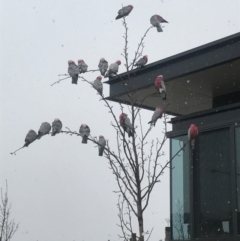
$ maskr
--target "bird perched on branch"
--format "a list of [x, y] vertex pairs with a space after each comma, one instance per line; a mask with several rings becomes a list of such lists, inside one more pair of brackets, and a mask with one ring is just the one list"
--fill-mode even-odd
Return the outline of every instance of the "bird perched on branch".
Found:
[[88, 137], [90, 134], [90, 127], [89, 129], [88, 125], [84, 124], [83, 123], [80, 127], [79, 131], [80, 135], [82, 138], [82, 143], [87, 144]]
[[99, 156], [103, 156], [103, 153], [106, 145], [106, 141], [104, 137], [105, 136], [100, 135], [99, 138], [98, 142]]
[[35, 141], [37, 138], [37, 133], [33, 130], [31, 128], [27, 134], [25, 139], [25, 143], [23, 147], [28, 147], [28, 145]]
[[111, 64], [109, 67], [109, 69], [106, 74], [105, 77], [113, 77], [117, 74], [119, 67], [120, 64], [121, 66], [121, 62], [122, 61], [118, 60], [116, 62]]
[[43, 136], [49, 134], [49, 133], [51, 129], [51, 125], [47, 122], [43, 122], [40, 127], [38, 132], [37, 139], [39, 139]]
[[158, 106], [157, 108], [156, 106], [156, 109], [153, 114], [152, 117], [151, 121], [148, 122], [148, 124], [154, 125], [154, 127], [158, 119], [162, 118], [163, 112], [164, 114], [164, 109], [162, 107]]
[[153, 15], [150, 19], [150, 23], [155, 27], [156, 27], [158, 32], [163, 32], [161, 25], [161, 23], [169, 23], [159, 15], [155, 14], [157, 15]]
[[68, 62], [68, 72], [70, 76], [72, 79], [72, 84], [77, 84], [78, 80], [78, 76], [79, 72], [78, 67], [75, 63], [74, 61], [70, 60]]
[[158, 92], [158, 94], [159, 92], [162, 98], [162, 100], [166, 101], [166, 96], [167, 98], [166, 93], [166, 88], [165, 84], [163, 80], [163, 76], [161, 75], [157, 76], [157, 77], [155, 81], [155, 86]]
[[133, 126], [130, 121], [130, 120], [127, 116], [127, 114], [123, 113], [119, 116], [119, 120], [121, 127], [125, 130], [123, 131], [127, 132], [129, 137], [132, 136], [134, 136], [134, 131], [135, 133]]
[[148, 61], [148, 56], [146, 55], [144, 56], [137, 61], [135, 65], [135, 66], [139, 67], [143, 67], [145, 64], [146, 66], [146, 64]]
[[79, 74], [87, 72], [88, 66], [84, 61], [85, 60], [80, 59], [79, 61], [78, 59], [78, 64]]
[[192, 149], [195, 149], [195, 140], [199, 133], [197, 126], [195, 124], [191, 124], [189, 129], [188, 132], [188, 138], [190, 142], [190, 144]]
[[103, 86], [102, 81], [101, 83], [102, 78], [103, 77], [99, 76], [94, 80], [93, 84], [93, 88], [95, 88], [102, 97], [103, 90]]
[[108, 68], [108, 62], [103, 58], [101, 58], [99, 62], [98, 67], [102, 76], [105, 76], [105, 74]]
[[122, 7], [118, 12], [118, 17], [117, 15], [116, 20], [124, 17], [129, 15], [133, 8], [133, 6], [131, 5], [127, 5], [129, 6]]
[[52, 123], [52, 131], [51, 136], [55, 136], [56, 134], [60, 133], [60, 132], [62, 128], [62, 123], [57, 117]]
[[11, 155], [16, 154], [16, 152], [25, 147], [29, 147], [27, 146], [29, 145], [37, 139], [37, 134], [34, 130], [30, 129], [25, 138], [25, 143], [22, 147], [11, 153], [10, 153]]

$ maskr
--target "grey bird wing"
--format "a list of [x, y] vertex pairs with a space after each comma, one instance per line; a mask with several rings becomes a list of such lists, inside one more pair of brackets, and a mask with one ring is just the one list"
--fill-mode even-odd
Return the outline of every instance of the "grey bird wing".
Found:
[[32, 133], [28, 133], [26, 136], [25, 141], [27, 145], [28, 145], [34, 141], [35, 141], [37, 137], [37, 133], [35, 132], [30, 132]]
[[156, 15], [153, 15], [150, 19], [150, 23], [155, 27], [158, 25], [159, 21]]
[[112, 73], [116, 74], [118, 72], [118, 68], [119, 68], [118, 64], [114, 63], [110, 65], [109, 70], [109, 74]]
[[53, 136], [61, 131], [62, 127], [62, 122], [60, 121], [54, 121], [52, 124], [52, 136]]
[[106, 61], [102, 62], [102, 64], [101, 68], [99, 68], [102, 76], [104, 76], [108, 68], [108, 63], [109, 62]]
[[87, 126], [83, 127], [85, 126], [81, 126], [79, 131], [80, 135], [80, 136], [84, 137], [82, 136], [89, 136], [90, 134], [90, 128]]
[[128, 15], [131, 11], [131, 7], [127, 6], [124, 7], [118, 11], [118, 17], [117, 15], [116, 20]]
[[101, 94], [102, 94], [103, 86], [102, 82], [97, 80], [94, 80], [93, 85], [94, 88]]
[[124, 121], [124, 124], [129, 128], [133, 130], [133, 125], [131, 123], [129, 118], [127, 116]]
[[139, 59], [136, 63], [135, 66], [142, 66], [146, 64], [146, 60], [143, 58]]
[[70, 65], [68, 68], [68, 72], [71, 77], [72, 77], [77, 74], [79, 73], [78, 68], [78, 67], [74, 65]]
[[85, 72], [87, 71], [88, 67], [89, 66], [85, 63], [83, 63], [82, 66], [82, 71]]
[[39, 132], [44, 135], [49, 133], [51, 129], [51, 125], [47, 122], [44, 122], [40, 127]]

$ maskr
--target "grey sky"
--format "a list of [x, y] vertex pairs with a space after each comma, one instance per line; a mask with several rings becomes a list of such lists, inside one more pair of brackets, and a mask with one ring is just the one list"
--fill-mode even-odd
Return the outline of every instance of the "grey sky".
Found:
[[[21, 225], [12, 241], [44, 241], [49, 240], [68, 241], [114, 240], [118, 240], [117, 235], [120, 231], [116, 224], [118, 220], [116, 207], [117, 197], [112, 191], [116, 189], [115, 181], [105, 159], [98, 157], [97, 150], [92, 144], [82, 145], [80, 138], [61, 135], [55, 137], [47, 136], [20, 151], [15, 157], [8, 154], [24, 144], [24, 139], [29, 129], [38, 130], [41, 123], [45, 121], [51, 122], [56, 118], [60, 118], [65, 126], [77, 131], [82, 123], [86, 123], [90, 126], [92, 135], [97, 136], [103, 134], [114, 148], [116, 139], [114, 130], [110, 126], [111, 118], [95, 91], [87, 84], [80, 81], [77, 86], [70, 84], [70, 79], [52, 87], [49, 86], [58, 79], [58, 74], [67, 72], [67, 61], [71, 59], [76, 61], [82, 57], [91, 69], [96, 69], [100, 58], [104, 57], [111, 63], [119, 59], [123, 62], [121, 54], [123, 47], [123, 29], [121, 20], [115, 21], [116, 14], [122, 5], [131, 4], [135, 7], [128, 18], [130, 57], [133, 55], [141, 36], [150, 25], [149, 19], [154, 14], [159, 14], [170, 23], [165, 25], [164, 33], [157, 33], [156, 29], [152, 29], [146, 39], [144, 54], [148, 55], [150, 63], [235, 33], [240, 31], [240, 0], [234, 0], [162, 0], [130, 0], [101, 1], [65, 0], [60, 1], [16, 0], [1, 1], [1, 62], [0, 101], [1, 118], [0, 133], [1, 157], [0, 186], [4, 187], [7, 178], [9, 187], [9, 197], [13, 205], [12, 215]], [[160, 184], [155, 188], [149, 210], [145, 215], [145, 231], [155, 228], [151, 240], [164, 239], [165, 218], [169, 218], [169, 174], [165, 173]], [[162, 123], [160, 120], [150, 137], [156, 137], [161, 133]], [[143, 123], [147, 123], [151, 117], [152, 112], [142, 111]], [[84, 76], [89, 80], [94, 80], [100, 73], [92, 73]], [[113, 104], [117, 115], [121, 112], [117, 104]], [[108, 96], [108, 86], [104, 85], [104, 95]], [[120, 72], [124, 72], [124, 66], [120, 65]]]

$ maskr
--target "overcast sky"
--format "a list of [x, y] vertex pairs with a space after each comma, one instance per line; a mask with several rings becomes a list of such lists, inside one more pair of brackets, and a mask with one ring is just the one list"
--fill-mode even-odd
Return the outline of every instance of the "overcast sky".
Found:
[[[12, 217], [21, 224], [12, 241], [44, 241], [48, 240], [71, 241], [118, 240], [117, 234], [121, 232], [116, 225], [118, 221], [116, 205], [118, 196], [111, 191], [116, 190], [115, 180], [108, 166], [106, 159], [98, 157], [97, 150], [92, 144], [82, 145], [80, 138], [67, 136], [62, 134], [55, 137], [47, 136], [20, 151], [16, 156], [8, 154], [23, 145], [25, 137], [29, 129], [38, 130], [41, 123], [45, 121], [51, 122], [56, 118], [60, 118], [65, 126], [77, 131], [82, 123], [86, 123], [90, 126], [93, 137], [103, 134], [114, 148], [116, 139], [114, 130], [110, 126], [111, 118], [95, 91], [85, 83], [80, 81], [78, 85], [72, 85], [68, 79], [51, 88], [50, 84], [58, 80], [58, 74], [67, 72], [67, 61], [71, 59], [76, 61], [82, 57], [91, 69], [96, 69], [100, 58], [104, 57], [111, 63], [119, 59], [123, 62], [121, 55], [124, 42], [122, 36], [124, 31], [121, 20], [115, 21], [116, 14], [122, 5], [131, 4], [135, 7], [128, 17], [130, 57], [133, 55], [141, 36], [150, 25], [149, 19], [154, 14], [159, 14], [170, 23], [165, 25], [164, 33], [157, 33], [156, 29], [152, 29], [146, 38], [144, 54], [148, 55], [150, 63], [239, 32], [240, 28], [240, 0], [234, 0], [130, 0], [107, 0], [103, 1], [91, 0], [47, 0], [9, 0], [1, 2], [1, 22], [0, 105], [1, 114], [0, 137], [0, 186], [5, 188], [5, 180], [8, 179], [9, 197], [12, 203]], [[169, 175], [167, 171], [160, 182], [156, 187], [151, 200], [149, 209], [145, 214], [145, 231], [155, 228], [151, 240], [164, 239], [165, 218], [169, 218]], [[150, 137], [155, 138], [161, 133], [162, 121], [159, 121]], [[152, 112], [143, 110], [142, 115], [145, 129]], [[88, 80], [94, 80], [99, 73], [93, 73], [85, 75]], [[107, 97], [109, 92], [108, 86], [104, 84], [104, 93]], [[116, 114], [120, 113], [119, 106], [113, 103]], [[124, 66], [120, 65], [120, 72], [124, 72]], [[168, 154], [168, 145], [164, 148]], [[167, 160], [167, 155], [163, 161]]]

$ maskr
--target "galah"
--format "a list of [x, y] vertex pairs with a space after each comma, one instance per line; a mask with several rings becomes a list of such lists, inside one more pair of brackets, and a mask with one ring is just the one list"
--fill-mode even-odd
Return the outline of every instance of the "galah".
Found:
[[102, 76], [105, 76], [105, 74], [108, 68], [108, 62], [103, 58], [101, 58], [99, 62], [98, 67]]
[[150, 19], [150, 23], [155, 27], [156, 27], [158, 32], [163, 32], [161, 25], [161, 23], [169, 23], [159, 15], [153, 15]]
[[166, 95], [166, 88], [165, 84], [163, 80], [163, 76], [161, 75], [157, 76], [157, 77], [155, 81], [155, 86], [158, 92], [162, 96], [162, 100], [164, 100], [165, 101], [167, 96]]
[[105, 136], [100, 135], [99, 137], [98, 144], [99, 156], [103, 156], [103, 153], [106, 145], [106, 141], [104, 137]]
[[158, 119], [162, 118], [163, 112], [164, 114], [164, 109], [159, 106], [158, 106], [154, 112], [152, 116], [152, 118], [150, 122], [147, 123], [155, 126], [156, 123]]
[[129, 6], [122, 7], [118, 12], [118, 17], [117, 15], [116, 20], [124, 17], [129, 15], [133, 8], [133, 6], [131, 5], [127, 5]]
[[38, 132], [37, 139], [39, 139], [43, 136], [47, 134], [49, 134], [49, 133], [51, 129], [51, 125], [47, 122], [43, 122], [40, 127]]
[[195, 140], [199, 133], [197, 126], [195, 124], [191, 124], [189, 129], [188, 132], [188, 138], [190, 142], [191, 148], [194, 149], [195, 147]]
[[88, 65], [84, 62], [85, 61], [81, 59], [79, 60], [78, 61], [78, 67], [80, 75], [81, 73], [85, 73], [87, 70], [88, 69]]
[[62, 123], [57, 117], [52, 123], [52, 131], [51, 136], [55, 136], [56, 134], [60, 133], [60, 132], [62, 128]]
[[144, 56], [137, 61], [135, 65], [135, 66], [139, 67], [143, 67], [148, 61], [148, 56], [146, 55]]
[[97, 90], [100, 95], [102, 96], [103, 90], [103, 86], [102, 81], [101, 83], [102, 78], [103, 77], [99, 76], [94, 80], [93, 85], [93, 87]]
[[127, 114], [123, 113], [119, 116], [119, 120], [120, 124], [124, 130], [125, 131], [127, 132], [129, 137], [132, 136], [134, 136], [134, 130], [133, 126], [130, 121], [130, 120], [127, 116]]
[[31, 128], [27, 134], [25, 139], [25, 143], [23, 147], [28, 147], [28, 145], [35, 141], [37, 138], [37, 133], [33, 130]]
[[119, 67], [120, 64], [121, 66], [121, 62], [122, 61], [118, 60], [116, 62], [111, 64], [109, 67], [109, 69], [106, 74], [105, 77], [112, 77], [116, 75], [118, 71]]
[[26, 147], [37, 139], [37, 133], [33, 130], [31, 128], [27, 134], [25, 139], [25, 143], [22, 147], [11, 153], [10, 154], [12, 155], [17, 153], [15, 152], [17, 152], [23, 148]]
[[88, 139], [88, 137], [90, 134], [90, 127], [89, 129], [88, 125], [84, 124], [83, 123], [80, 127], [79, 131], [80, 135], [82, 138], [82, 143], [86, 144]]
[[79, 72], [78, 67], [75, 63], [74, 61], [70, 60], [68, 62], [68, 72], [70, 76], [72, 79], [72, 84], [77, 84], [78, 80], [78, 76]]

